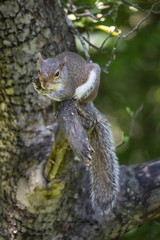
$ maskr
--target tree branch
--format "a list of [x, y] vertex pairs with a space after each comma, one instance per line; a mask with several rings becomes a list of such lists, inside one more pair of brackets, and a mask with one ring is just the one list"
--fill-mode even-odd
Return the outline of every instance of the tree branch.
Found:
[[[76, 13], [77, 10], [85, 8], [84, 7], [84, 6], [81, 8], [75, 7], [74, 5], [74, 8], [71, 8], [66, 5], [65, 5], [69, 13], [71, 13], [76, 17], [83, 18], [81, 17], [90, 18], [94, 20], [100, 20], [102, 18], [110, 16], [114, 11], [115, 9], [113, 8], [106, 13], [104, 14], [100, 14], [97, 16], [93, 15], [88, 9], [94, 8], [97, 7], [96, 5], [89, 7], [86, 6], [87, 11], [82, 13]], [[122, 3], [118, 3], [120, 4], [117, 4], [117, 9], [121, 4], [122, 6]], [[106, 8], [105, 4], [101, 9], [102, 9]], [[110, 7], [108, 4], [107, 8]]]
[[[123, 4], [134, 7], [135, 8], [140, 11], [145, 12], [149, 12], [150, 10], [143, 9], [141, 8], [136, 4], [130, 3], [125, 0], [122, 0]], [[158, 14], [160, 13], [160, 11], [158, 11], [152, 10], [151, 13]], [[159, 1], [157, 4], [156, 2], [156, 5], [160, 3]]]
[[[75, 186], [72, 190], [73, 194], [78, 194], [78, 197], [74, 201], [74, 214], [68, 223], [70, 226], [68, 233], [71, 238], [84, 233], [88, 232], [88, 236], [86, 235], [89, 239], [89, 232], [91, 232], [91, 225], [92, 227], [92, 239], [115, 239], [118, 237], [122, 236], [133, 228], [142, 224], [147, 221], [157, 218], [160, 214], [160, 159], [151, 162], [129, 166], [121, 166], [120, 171], [120, 191], [116, 206], [113, 210], [110, 215], [97, 215], [91, 207], [89, 194], [88, 173], [87, 168], [80, 163], [72, 162], [72, 166], [70, 170], [71, 178], [75, 182]], [[58, 118], [61, 126], [65, 131], [66, 136], [70, 138], [70, 131], [66, 130], [66, 126], [71, 122], [75, 125], [79, 117], [82, 124], [85, 128], [89, 128], [94, 123], [84, 116], [75, 114], [73, 116], [73, 110], [74, 106], [71, 102], [65, 101], [59, 104], [60, 106], [57, 111]], [[62, 206], [66, 209], [73, 208], [73, 198], [69, 206]], [[73, 127], [72, 133], [75, 137], [77, 134], [77, 128]], [[76, 227], [78, 223], [80, 231], [80, 233]], [[67, 109], [70, 113], [65, 114]], [[100, 231], [94, 230], [99, 227]]]
[[113, 48], [110, 60], [108, 62], [102, 69], [104, 72], [108, 73], [108, 69], [109, 67], [115, 59], [116, 58], [116, 54], [115, 54], [117, 46], [119, 42], [119, 40], [127, 37], [137, 30], [142, 23], [147, 19], [149, 18], [155, 6], [159, 4], [160, 2], [160, 1], [156, 2], [155, 0], [151, 8], [148, 12], [134, 28], [126, 34], [119, 34], [115, 43], [113, 47]]
[[100, 47], [98, 47], [90, 42], [91, 41], [88, 41], [86, 37], [82, 36], [85, 41], [92, 47], [99, 51], [101, 51], [104, 45], [109, 38], [114, 37], [112, 34], [110, 34], [102, 41], [104, 42], [102, 42]]

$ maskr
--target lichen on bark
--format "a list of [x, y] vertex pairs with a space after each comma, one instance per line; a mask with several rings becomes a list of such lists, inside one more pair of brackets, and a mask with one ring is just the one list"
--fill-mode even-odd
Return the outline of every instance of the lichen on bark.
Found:
[[[1, 183], [1, 195], [0, 195], [2, 210], [1, 227], [1, 239], [10, 239], [11, 236], [17, 239], [27, 239], [27, 235], [34, 234], [45, 231], [46, 235], [52, 233], [47, 233], [47, 229], [51, 229], [52, 224], [56, 220], [53, 214], [62, 196], [65, 183], [65, 179], [61, 182], [53, 182], [49, 185], [43, 174], [43, 166], [48, 160], [54, 139], [54, 134], [46, 128], [46, 125], [55, 125], [52, 102], [48, 99], [42, 96], [38, 96], [32, 85], [32, 78], [38, 69], [38, 59], [37, 55], [40, 50], [44, 56], [52, 56], [67, 49], [69, 50], [74, 49], [74, 41], [69, 29], [65, 21], [64, 14], [56, 1], [46, 1], [48, 2], [28, 0], [30, 1], [19, 0], [21, 1], [5, 1], [0, 4], [0, 18], [2, 23], [0, 33], [2, 38], [0, 44], [1, 48], [0, 53], [1, 62], [0, 99], [0, 155]], [[15, 219], [15, 226], [17, 230], [14, 235], [12, 226], [7, 213]], [[60, 21], [56, 21], [58, 15]]]

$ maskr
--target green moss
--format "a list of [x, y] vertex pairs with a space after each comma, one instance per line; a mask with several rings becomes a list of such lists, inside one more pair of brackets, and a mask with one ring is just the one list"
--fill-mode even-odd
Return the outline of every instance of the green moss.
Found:
[[19, 6], [17, 2], [16, 1], [10, 2], [12, 1], [6, 1], [3, 3], [1, 3], [0, 7], [0, 11], [5, 18], [13, 17], [17, 16], [16, 15], [19, 11]]
[[[17, 32], [17, 28], [14, 22], [12, 22], [14, 21], [10, 19], [6, 19], [5, 23], [6, 23], [8, 29], [9, 27], [9, 32]], [[4, 25], [4, 24], [3, 23], [3, 25]]]
[[22, 42], [24, 42], [29, 35], [30, 34], [30, 30], [27, 26], [22, 33], [17, 36], [19, 41]]
[[7, 88], [6, 90], [6, 94], [9, 95], [14, 95], [14, 88]]
[[3, 44], [8, 47], [12, 46], [12, 43], [8, 40], [3, 40]]
[[1, 104], [0, 102], [0, 110], [2, 111], [6, 111], [7, 107], [6, 103], [2, 102]]
[[14, 22], [17, 24], [21, 23], [22, 24], [29, 25], [31, 23], [31, 19], [34, 17], [30, 14], [27, 14], [23, 15], [22, 13], [18, 13], [17, 17], [15, 18]]

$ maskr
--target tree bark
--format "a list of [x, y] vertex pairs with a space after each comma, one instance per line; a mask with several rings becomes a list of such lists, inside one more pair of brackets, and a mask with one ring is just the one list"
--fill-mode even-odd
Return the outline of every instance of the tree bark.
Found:
[[[0, 231], [1, 239], [31, 239], [26, 236], [35, 235], [49, 235], [48, 230], [52, 228], [52, 224], [55, 218], [52, 209], [49, 204], [44, 207], [45, 199], [40, 189], [36, 196], [34, 193], [35, 189], [43, 188], [47, 183], [43, 176], [43, 171], [42, 169], [46, 162], [52, 148], [54, 137], [51, 131], [46, 128], [46, 124], [54, 127], [55, 121], [52, 103], [49, 99], [42, 96], [38, 96], [33, 88], [32, 81], [33, 76], [38, 69], [38, 52], [41, 51], [43, 55], [49, 57], [65, 50], [75, 50], [74, 39], [66, 23], [65, 16], [63, 10], [57, 1], [26, 1], [23, 0], [19, 1], [5, 1], [0, 5], [1, 19], [1, 34], [2, 38], [1, 45], [1, 59], [0, 102], [0, 143], [1, 195], [1, 212]], [[39, 214], [40, 210], [42, 205], [43, 213]], [[54, 206], [54, 200], [50, 202]], [[67, 157], [69, 160], [70, 156], [68, 153]], [[48, 193], [47, 198], [51, 198]]]
[[[41, 51], [44, 56], [49, 57], [65, 50], [75, 51], [74, 38], [66, 22], [64, 12], [58, 1], [25, 1], [6, 1], [0, 6], [1, 18], [3, 23], [1, 31], [2, 40], [1, 45], [1, 64], [2, 74], [0, 82], [0, 164], [1, 174], [0, 209], [1, 213], [0, 222], [0, 239], [18, 240], [23, 239], [45, 240], [54, 239], [116, 239], [134, 227], [140, 225], [145, 221], [153, 219], [160, 215], [160, 160], [152, 162], [129, 167], [121, 166], [121, 189], [116, 207], [110, 215], [104, 216], [98, 215], [91, 209], [89, 194], [89, 175], [88, 168], [80, 162], [74, 160], [72, 151], [66, 138], [57, 125], [51, 101], [47, 98], [37, 94], [33, 88], [31, 79], [38, 68], [37, 59], [37, 52]], [[62, 111], [58, 117], [64, 116], [66, 107], [68, 108], [67, 121], [78, 121], [75, 113], [75, 118], [71, 118], [74, 107], [71, 102], [70, 108], [67, 102], [63, 102], [60, 106]], [[60, 124], [64, 126], [63, 119]]]

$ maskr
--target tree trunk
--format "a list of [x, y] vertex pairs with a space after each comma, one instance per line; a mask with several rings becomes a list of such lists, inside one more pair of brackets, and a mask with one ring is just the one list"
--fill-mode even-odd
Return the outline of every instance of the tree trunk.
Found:
[[[75, 50], [74, 39], [66, 23], [63, 9], [58, 5], [58, 1], [6, 1], [0, 5], [1, 19], [2, 17], [1, 34], [2, 38], [1, 45], [1, 65], [2, 73], [0, 83], [0, 138], [1, 180], [1, 212], [0, 231], [1, 239], [30, 239], [29, 235], [47, 235], [46, 240], [50, 234], [56, 217], [53, 212], [55, 208], [55, 203], [50, 200], [45, 200], [52, 198], [47, 191], [45, 198], [41, 192], [42, 187], [47, 184], [43, 177], [43, 171], [41, 170], [47, 160], [51, 150], [54, 139], [52, 132], [46, 128], [46, 124], [54, 127], [55, 121], [52, 103], [48, 98], [39, 95], [33, 90], [32, 79], [33, 75], [37, 72], [38, 66], [38, 52], [41, 51], [44, 56], [52, 56], [65, 50]], [[40, 189], [36, 194], [34, 189]], [[38, 237], [33, 239], [40, 239]]]
[[[110, 215], [104, 216], [95, 214], [90, 204], [89, 191], [89, 177], [88, 169], [81, 163], [73, 160], [73, 154], [65, 137], [57, 125], [51, 100], [38, 94], [34, 90], [32, 84], [32, 77], [38, 68], [37, 54], [40, 50], [44, 56], [49, 57], [65, 50], [75, 51], [74, 38], [66, 22], [64, 13], [59, 1], [24, 1], [19, 1], [5, 1], [0, 7], [2, 21], [1, 32], [2, 40], [1, 45], [1, 64], [2, 74], [0, 82], [0, 163], [1, 175], [0, 208], [1, 212], [0, 227], [0, 239], [48, 240], [53, 239], [116, 239], [132, 228], [141, 224], [145, 221], [156, 218], [160, 215], [160, 177], [160, 160], [154, 162], [129, 167], [121, 166], [121, 193], [116, 207]], [[68, 104], [64, 102], [62, 108], [63, 115]], [[67, 111], [73, 111], [72, 104]], [[68, 113], [68, 122], [71, 117]]]

